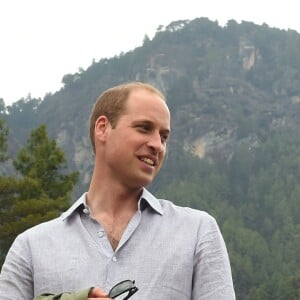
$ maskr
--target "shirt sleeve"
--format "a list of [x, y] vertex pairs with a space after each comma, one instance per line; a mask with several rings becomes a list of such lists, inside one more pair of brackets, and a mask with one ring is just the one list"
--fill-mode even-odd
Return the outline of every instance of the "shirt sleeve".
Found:
[[27, 300], [33, 299], [33, 287], [32, 272], [30, 260], [30, 256], [26, 240], [23, 235], [19, 235], [14, 242], [8, 252], [0, 274], [0, 300], [22, 299]]
[[53, 294], [43, 294], [36, 297], [32, 300], [84, 300], [88, 299], [88, 295], [91, 289], [91, 288], [77, 292], [73, 293], [63, 293], [55, 295]]
[[198, 240], [195, 253], [194, 260], [193, 285], [192, 294], [192, 300], [232, 300], [236, 299], [233, 284], [230, 264], [226, 246], [218, 226], [214, 218], [208, 215], [200, 223], [198, 233]]

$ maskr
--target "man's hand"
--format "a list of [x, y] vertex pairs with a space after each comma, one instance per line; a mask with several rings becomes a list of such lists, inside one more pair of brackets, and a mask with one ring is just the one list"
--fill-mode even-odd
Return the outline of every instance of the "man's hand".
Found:
[[90, 292], [88, 296], [88, 300], [103, 299], [110, 299], [106, 293], [101, 289], [97, 287], [93, 288]]

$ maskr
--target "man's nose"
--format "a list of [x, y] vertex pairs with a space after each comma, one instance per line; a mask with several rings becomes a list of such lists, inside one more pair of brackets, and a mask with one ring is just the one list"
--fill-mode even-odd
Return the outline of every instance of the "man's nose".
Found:
[[148, 142], [148, 146], [155, 150], [158, 153], [162, 152], [164, 148], [164, 145], [163, 145], [160, 133], [153, 133], [150, 137], [149, 141]]

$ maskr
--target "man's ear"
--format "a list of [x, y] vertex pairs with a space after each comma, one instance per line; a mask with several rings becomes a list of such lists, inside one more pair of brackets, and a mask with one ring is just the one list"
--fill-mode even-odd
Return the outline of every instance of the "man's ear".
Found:
[[101, 141], [105, 141], [106, 139], [107, 134], [109, 129], [110, 129], [111, 125], [109, 121], [106, 116], [99, 116], [95, 123], [95, 127], [94, 131], [95, 137], [95, 141], [97, 140]]

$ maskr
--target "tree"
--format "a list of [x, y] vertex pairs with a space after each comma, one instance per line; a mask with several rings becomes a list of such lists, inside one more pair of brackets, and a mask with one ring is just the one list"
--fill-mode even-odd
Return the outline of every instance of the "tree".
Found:
[[278, 299], [282, 300], [286, 299], [293, 300], [299, 299], [300, 295], [300, 272], [299, 272], [294, 275], [287, 278], [286, 278], [280, 282], [280, 290], [279, 288], [280, 294], [278, 298]]
[[0, 119], [0, 163], [4, 161], [6, 159], [7, 143], [7, 136], [8, 130], [6, 125], [4, 121], [5, 120]]
[[150, 39], [148, 35], [146, 34], [144, 37], [143, 41], [143, 45], [145, 45], [149, 43], [150, 41]]
[[19, 178], [1, 177], [0, 186], [1, 202], [3, 203], [5, 198], [5, 206], [1, 207], [0, 214], [1, 223], [0, 226], [0, 240], [2, 252], [0, 264], [16, 235], [30, 227], [58, 216], [61, 212], [69, 206], [71, 197], [72, 190], [78, 178], [78, 172], [67, 173], [66, 159], [62, 150], [56, 145], [56, 141], [49, 139], [45, 125], [42, 125], [36, 129], [32, 131], [25, 147], [21, 149], [17, 158], [14, 162], [14, 166], [20, 176]]
[[52, 199], [54, 199], [62, 195], [67, 198], [70, 196], [70, 193], [77, 179], [78, 175], [77, 173], [65, 174], [64, 171], [66, 168], [66, 159], [62, 150], [56, 146], [56, 140], [49, 140], [45, 125], [42, 125], [31, 133], [29, 140], [28, 138], [27, 146], [20, 150], [18, 157], [14, 162], [14, 165], [17, 171], [19, 171], [22, 176], [30, 178], [36, 181], [40, 189], [39, 194], [44, 195]]

